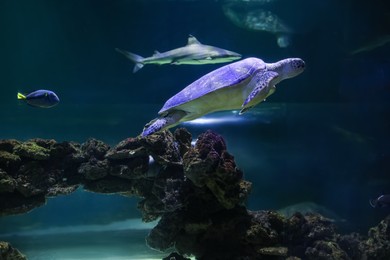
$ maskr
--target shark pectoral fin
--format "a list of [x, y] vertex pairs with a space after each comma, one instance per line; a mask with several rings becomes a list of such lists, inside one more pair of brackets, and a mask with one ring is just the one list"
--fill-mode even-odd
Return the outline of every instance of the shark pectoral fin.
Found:
[[136, 63], [133, 69], [133, 73], [135, 73], [139, 70], [145, 65], [141, 63]]
[[278, 76], [278, 73], [270, 71], [268, 71], [258, 76], [254, 76], [250, 83], [247, 85], [254, 84], [255, 84], [255, 86], [242, 105], [242, 109], [240, 113], [244, 112], [249, 109], [249, 108], [254, 106], [254, 104], [249, 104], [251, 101], [258, 97], [264, 96], [263, 99], [268, 96], [268, 95], [274, 93], [266, 93], [272, 90], [269, 86], [272, 80]]

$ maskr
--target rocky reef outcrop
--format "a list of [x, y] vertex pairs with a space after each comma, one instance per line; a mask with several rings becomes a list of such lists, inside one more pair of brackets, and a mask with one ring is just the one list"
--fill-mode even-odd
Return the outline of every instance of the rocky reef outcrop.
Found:
[[213, 131], [207, 131], [199, 136], [194, 146], [191, 145], [192, 135], [182, 127], [173, 132], [165, 131], [144, 138], [140, 137], [125, 139], [113, 148], [98, 140], [91, 139], [81, 144], [73, 142], [57, 142], [53, 140], [34, 139], [23, 142], [15, 140], [0, 140], [0, 215], [20, 214], [45, 204], [46, 198], [62, 194], [69, 194], [80, 186], [89, 191], [103, 193], [118, 193], [128, 196], [136, 196], [140, 198], [138, 208], [142, 213], [143, 220], [147, 222], [159, 219], [158, 223], [150, 232], [146, 238], [147, 244], [154, 249], [162, 251], [174, 249], [175, 253], [170, 254], [166, 259], [184, 259], [191, 254], [200, 259], [390, 259], [390, 217], [386, 218], [376, 227], [370, 229], [367, 236], [354, 233], [343, 236], [337, 233], [333, 222], [317, 214], [309, 214], [303, 215], [298, 212], [291, 217], [287, 218], [274, 211], [249, 211], [244, 204], [250, 193], [252, 184], [243, 178], [243, 173], [237, 166], [233, 157], [228, 151], [224, 139]]
[[4, 241], [0, 241], [0, 259], [9, 260], [25, 260], [27, 259], [19, 250], [15, 248], [9, 243]]

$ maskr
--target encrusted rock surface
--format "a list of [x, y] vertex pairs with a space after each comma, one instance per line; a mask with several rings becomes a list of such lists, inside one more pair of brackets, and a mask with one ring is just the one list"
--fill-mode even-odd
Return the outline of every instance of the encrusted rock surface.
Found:
[[[80, 186], [87, 190], [102, 193], [118, 193], [128, 196], [136, 196], [141, 198], [138, 207], [145, 222], [159, 219], [157, 226], [152, 229], [146, 239], [148, 246], [161, 251], [176, 250], [165, 259], [187, 259], [186, 256], [193, 255], [198, 259], [314, 259], [390, 259], [390, 216], [374, 227], [370, 229], [367, 236], [354, 233], [342, 236], [336, 233], [334, 223], [317, 214], [295, 214], [287, 219], [275, 211], [248, 211], [245, 206], [245, 201], [249, 195], [252, 184], [243, 179], [243, 174], [235, 163], [234, 157], [228, 153], [226, 144], [223, 137], [209, 130], [199, 136], [195, 145], [191, 146], [192, 135], [182, 127], [173, 132], [163, 131], [145, 138], [139, 137], [125, 139], [113, 148], [98, 140], [90, 139], [82, 144], [71, 142], [58, 143], [54, 140], [34, 139], [23, 142], [15, 140], [0, 140], [0, 216], [25, 213], [36, 207], [44, 205], [47, 197], [71, 193]], [[0, 243], [1, 259], [26, 259], [24, 258], [4, 258], [4, 253], [15, 252], [9, 245]]]
[[27, 258], [15, 248], [10, 244], [8, 242], [0, 241], [0, 259], [3, 260], [26, 260]]
[[207, 132], [199, 136], [194, 148], [190, 148], [184, 156], [183, 161], [184, 174], [196, 187], [200, 188], [207, 187], [223, 207], [229, 209], [233, 208], [238, 204], [243, 202], [247, 196], [250, 190], [250, 184], [242, 179], [243, 173], [235, 166], [234, 157], [227, 152], [226, 145], [222, 137], [211, 131], [207, 131]]

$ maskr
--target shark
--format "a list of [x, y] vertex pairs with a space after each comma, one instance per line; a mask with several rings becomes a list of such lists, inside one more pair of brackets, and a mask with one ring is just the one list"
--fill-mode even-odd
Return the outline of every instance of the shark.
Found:
[[233, 61], [241, 58], [241, 54], [236, 53], [231, 51], [208, 45], [201, 44], [193, 35], [189, 35], [187, 45], [183, 47], [178, 48], [161, 53], [156, 50], [153, 55], [145, 58], [136, 54], [123, 50], [116, 48], [115, 50], [122, 54], [136, 64], [134, 65], [133, 73], [134, 73], [141, 69], [145, 64], [156, 64], [161, 65], [165, 64], [178, 65], [184, 64], [189, 65], [198, 65], [209, 64], [224, 63]]

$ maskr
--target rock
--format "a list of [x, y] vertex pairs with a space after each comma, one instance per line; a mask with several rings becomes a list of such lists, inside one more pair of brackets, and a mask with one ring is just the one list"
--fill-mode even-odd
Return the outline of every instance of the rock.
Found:
[[15, 146], [14, 149], [14, 153], [19, 156], [23, 158], [31, 159], [36, 160], [48, 160], [50, 157], [49, 149], [43, 147], [32, 141], [28, 141], [28, 142], [21, 143]]
[[289, 254], [300, 257], [304, 259], [327, 259], [328, 256], [331, 259], [349, 259], [345, 251], [340, 248], [336, 241], [337, 241], [337, 235], [335, 231], [334, 223], [328, 219], [316, 213], [308, 213], [304, 215], [298, 212], [287, 220], [284, 230], [284, 239], [290, 246]]
[[286, 247], [263, 247], [256, 251], [263, 255], [278, 256], [287, 256], [288, 250], [288, 248]]
[[101, 141], [97, 140], [93, 138], [91, 138], [81, 145], [81, 149], [84, 154], [85, 154], [87, 158], [91, 158], [92, 157], [101, 160], [103, 159], [107, 152], [110, 148], [108, 145]]
[[109, 194], [118, 193], [133, 193], [133, 187], [132, 182], [117, 178], [111, 178], [109, 179], [103, 179], [95, 181], [89, 182], [88, 182], [84, 185], [84, 189], [94, 192], [101, 193]]
[[4, 151], [0, 150], [0, 167], [8, 172], [12, 175], [14, 175], [14, 174], [20, 166], [21, 164], [21, 158], [17, 155], [11, 153], [7, 151]]
[[141, 143], [140, 138], [129, 138], [122, 141], [117, 145], [106, 153], [105, 157], [111, 160], [121, 160], [134, 158], [141, 157], [148, 157], [147, 151], [145, 147], [142, 146], [142, 141]]
[[184, 181], [184, 177], [181, 166], [176, 165], [170, 165], [161, 170], [158, 175], [153, 177], [153, 184], [151, 188], [150, 193], [146, 196], [144, 200], [140, 202], [138, 206], [142, 213], [144, 221], [149, 221], [154, 220], [166, 213], [172, 212], [178, 210], [184, 206], [187, 197], [186, 193], [187, 192], [183, 190], [185, 185]]
[[302, 238], [303, 240], [304, 237], [305, 241], [328, 240], [335, 240], [335, 227], [333, 223], [329, 219], [325, 218], [318, 214], [313, 213], [309, 213], [305, 215], [299, 214], [301, 213], [297, 213], [287, 220], [286, 235], [288, 240], [294, 243], [303, 243]]
[[236, 166], [234, 159], [226, 150], [226, 145], [222, 137], [210, 131], [208, 131], [199, 137], [194, 148], [190, 148], [188, 152], [184, 155], [183, 162], [184, 173], [194, 184], [196, 186], [200, 188], [207, 186], [222, 205], [226, 208], [230, 209], [240, 203], [244, 202], [249, 192], [246, 188], [250, 187], [246, 184], [241, 185], [242, 173]]
[[162, 259], [165, 260], [192, 260], [189, 258], [185, 258], [187, 257], [182, 256], [175, 252], [172, 253], [168, 256]]
[[17, 187], [16, 185], [16, 190], [22, 194], [23, 196], [28, 197], [32, 197], [41, 194], [43, 194], [45, 191], [39, 188], [38, 188], [30, 183], [18, 183]]
[[175, 139], [178, 143], [181, 157], [183, 157], [186, 152], [191, 148], [192, 136], [185, 128], [177, 128], [174, 133], [174, 137]]
[[101, 161], [99, 161], [95, 159], [91, 159], [91, 160], [85, 163], [81, 164], [81, 165], [78, 170], [79, 174], [82, 174], [85, 179], [88, 180], [96, 180], [101, 179], [108, 175], [109, 169], [107, 160]]
[[361, 244], [361, 246], [363, 249], [362, 259], [374, 260], [381, 260], [390, 259], [390, 215], [383, 220], [375, 227], [369, 229], [368, 235], [368, 239]]
[[58, 143], [54, 140], [34, 139], [24, 142], [13, 140], [0, 140], [0, 216], [24, 213], [45, 203], [47, 197], [71, 193], [81, 185], [86, 190], [101, 193], [115, 193], [143, 198], [138, 204], [143, 220], [147, 222], [160, 219], [158, 224], [150, 232], [146, 239], [148, 246], [161, 251], [174, 249], [178, 253], [169, 255], [170, 259], [184, 259], [182, 255], [193, 255], [198, 259], [287, 259], [291, 260], [308, 259], [390, 259], [389, 232], [390, 216], [369, 231], [367, 238], [354, 233], [342, 236], [336, 233], [334, 223], [318, 214], [302, 214], [298, 212], [287, 218], [274, 211], [248, 211], [244, 205], [253, 184], [243, 179], [243, 174], [238, 168], [232, 155], [228, 153], [224, 139], [216, 133], [208, 131], [200, 135], [194, 147], [191, 146], [192, 137], [184, 128], [178, 128], [173, 135], [168, 131], [163, 131], [147, 137], [128, 138], [112, 148], [98, 140], [90, 139], [82, 144], [71, 142]]
[[1, 194], [0, 199], [0, 216], [4, 216], [11, 215], [26, 213], [37, 207], [43, 206], [46, 202], [45, 196], [41, 194], [36, 196], [30, 197], [26, 197], [21, 194], [17, 192], [7, 193]]
[[45, 192], [47, 187], [50, 186], [50, 182], [51, 180], [48, 176], [44, 169], [38, 161], [31, 161], [21, 166], [17, 174], [18, 175], [15, 179], [17, 183], [16, 190], [22, 194], [26, 197], [31, 197]]
[[11, 192], [12, 192], [15, 190], [16, 186], [17, 183], [15, 179], [10, 176], [4, 171], [0, 169], [0, 193]]
[[257, 212], [248, 211], [250, 218], [248, 227], [245, 234], [244, 238], [246, 242], [253, 245], [257, 248], [270, 247], [273, 245], [277, 245], [281, 242], [282, 238], [280, 234], [283, 230], [284, 224], [286, 220], [279, 214], [273, 211], [255, 211]]
[[152, 229], [146, 238], [147, 245], [154, 249], [161, 251], [165, 251], [169, 248], [173, 247], [176, 241], [176, 237], [177, 235], [183, 227], [183, 222], [182, 224], [183, 219], [179, 211], [174, 213], [168, 213], [163, 215], [156, 227]]
[[55, 140], [51, 139], [33, 138], [35, 139], [31, 139], [27, 141], [33, 143], [34, 143], [39, 146], [49, 150], [57, 143]]
[[362, 259], [363, 252], [364, 248], [361, 246], [362, 242], [364, 239], [360, 234], [356, 233], [352, 233], [346, 235], [340, 236], [337, 240], [338, 243], [341, 249], [343, 249], [351, 259]]
[[142, 215], [142, 220], [145, 222], [149, 222], [154, 221], [161, 217], [165, 212], [165, 208], [163, 203], [157, 198], [153, 196], [148, 196], [148, 197], [142, 200], [138, 203], [137, 208], [141, 211]]
[[[173, 212], [180, 209], [180, 208], [184, 207], [185, 201], [182, 199], [186, 197], [183, 190], [184, 182], [182, 179], [174, 179], [168, 178], [170, 179], [163, 179], [162, 182], [160, 178], [160, 185], [158, 185], [156, 180], [155, 184], [152, 190], [152, 192], [155, 196], [159, 198], [164, 205], [164, 212]], [[161, 185], [164, 185], [163, 189]]]
[[89, 161], [85, 154], [81, 150], [81, 145], [77, 143], [73, 142], [63, 142], [54, 144], [50, 152], [51, 159], [50, 160], [52, 166], [57, 169], [57, 173], [55, 177], [57, 181], [62, 184], [67, 184], [71, 186], [75, 185], [80, 184], [83, 177], [79, 174], [78, 170], [82, 163]]
[[20, 144], [22, 142], [12, 139], [5, 140], [3, 139], [1, 140], [0, 141], [0, 151], [6, 151], [10, 153], [13, 153], [13, 150], [15, 146]]
[[62, 183], [59, 183], [48, 189], [47, 192], [46, 197], [54, 197], [60, 195], [67, 195], [73, 192], [79, 188], [79, 185], [69, 185], [65, 183], [61, 184]]
[[60, 143], [55, 143], [52, 147], [50, 151], [51, 158], [55, 160], [61, 160], [68, 164], [69, 163], [80, 163], [84, 161], [86, 161], [86, 159], [84, 155], [81, 150], [81, 145], [77, 143], [73, 142], [64, 142]]
[[5, 260], [27, 260], [26, 256], [25, 256], [17, 249], [13, 247], [12, 246], [10, 243], [4, 241], [0, 241], [0, 259]]
[[117, 162], [117, 164], [112, 165], [109, 173], [113, 176], [115, 176], [121, 178], [130, 179], [134, 179], [147, 178], [148, 170], [149, 157], [145, 155], [141, 156], [129, 159], [120, 161], [122, 162]]
[[379, 259], [381, 260], [390, 259], [390, 231], [389, 227], [390, 219], [390, 215], [383, 220], [375, 227], [369, 229], [367, 238], [357, 233], [353, 233], [341, 236], [339, 238], [337, 241], [339, 245], [348, 255], [352, 259], [362, 259], [373, 260]]
[[185, 223], [184, 228], [185, 232], [190, 235], [195, 235], [205, 233], [209, 227], [211, 227], [213, 223], [212, 224], [211, 219], [206, 219], [208, 220], [204, 220], [197, 222], [191, 222], [191, 220]]
[[199, 153], [199, 157], [202, 159], [206, 159], [206, 158], [210, 153], [214, 152], [221, 156], [222, 152], [226, 151], [227, 149], [226, 144], [222, 136], [210, 130], [207, 130], [206, 132], [200, 135], [199, 136], [195, 145], [195, 147], [198, 151]]
[[216, 173], [218, 167], [222, 160], [222, 154], [226, 152], [226, 147], [225, 143], [222, 138], [218, 135], [209, 130], [205, 133], [200, 135], [196, 143], [194, 148], [189, 149], [189, 151], [184, 155], [183, 162], [184, 174], [198, 187], [203, 187], [211, 175]]
[[305, 252], [306, 257], [308, 257], [304, 259], [315, 260], [350, 260], [349, 256], [342, 250], [336, 242], [332, 241], [324, 241], [320, 240], [314, 242], [314, 247], [308, 247]]
[[192, 216], [192, 212], [183, 213], [180, 219], [174, 220], [184, 224], [183, 228], [176, 234], [175, 245], [176, 250], [181, 254], [193, 254], [198, 259], [240, 259], [237, 257], [248, 257], [248, 259], [253, 259], [254, 251], [250, 252], [246, 251], [247, 248], [254, 248], [243, 239], [250, 221], [250, 217], [247, 213], [245, 207], [237, 207], [237, 208], [229, 210], [223, 208], [216, 212], [203, 216], [201, 214]]
[[146, 149], [148, 154], [152, 156], [156, 162], [162, 165], [169, 165], [173, 164], [180, 165], [182, 164], [182, 158], [181, 158], [179, 146], [171, 132], [166, 130], [167, 131], [161, 131], [157, 133], [140, 139], [141, 143]]

